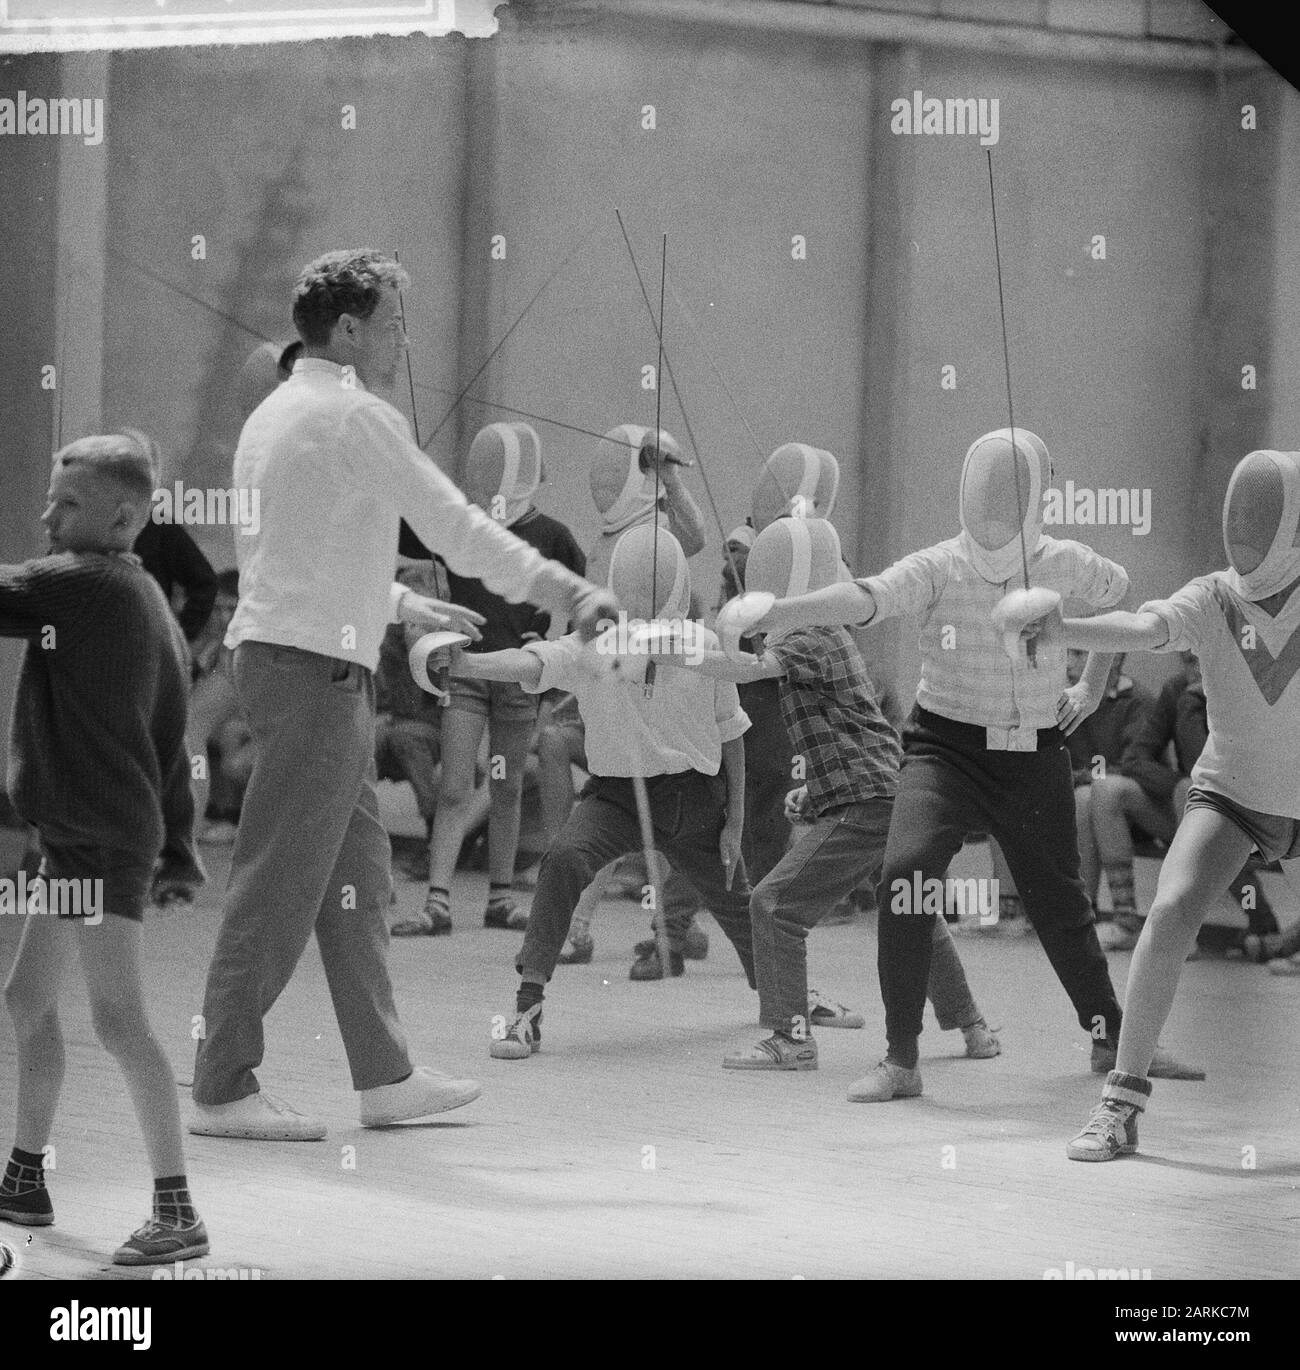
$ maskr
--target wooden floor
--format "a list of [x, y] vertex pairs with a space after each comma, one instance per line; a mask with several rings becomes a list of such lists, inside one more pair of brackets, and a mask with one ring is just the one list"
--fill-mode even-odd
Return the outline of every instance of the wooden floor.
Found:
[[[960, 1036], [926, 1028], [923, 1098], [872, 1107], [846, 1103], [846, 1087], [876, 1061], [883, 1037], [870, 924], [817, 929], [809, 940], [813, 983], [865, 1010], [867, 1030], [819, 1033], [820, 1071], [777, 1076], [722, 1072], [724, 1051], [756, 1039], [756, 1002], [716, 926], [710, 958], [668, 984], [629, 983], [631, 944], [645, 932], [635, 905], [608, 903], [596, 928], [597, 962], [558, 970], [548, 1002], [544, 1053], [526, 1062], [490, 1061], [486, 1047], [492, 1015], [512, 1008], [514, 934], [482, 930], [483, 878], [462, 877], [456, 891], [457, 931], [448, 939], [394, 942], [390, 960], [415, 1060], [480, 1077], [483, 1098], [437, 1124], [384, 1132], [362, 1131], [314, 945], [269, 1020], [263, 1086], [329, 1122], [322, 1144], [264, 1144], [190, 1137], [188, 1170], [213, 1242], [205, 1267], [246, 1268], [249, 1278], [550, 1277], [837, 1277], [1039, 1278], [1073, 1266], [1149, 1269], [1152, 1277], [1295, 1278], [1300, 1272], [1300, 1092], [1295, 1058], [1300, 984], [1235, 961], [1189, 964], [1165, 1042], [1208, 1067], [1207, 1083], [1158, 1083], [1139, 1158], [1096, 1167], [1066, 1161], [1063, 1148], [1099, 1094], [1083, 1038], [1035, 940], [960, 943], [976, 994], [1001, 1031], [1005, 1054], [989, 1062], [962, 1059]], [[115, 1068], [94, 1039], [75, 982], [64, 993], [69, 1070], [55, 1138], [57, 1226], [32, 1233], [0, 1226], [0, 1239], [19, 1248], [20, 1278], [149, 1277], [108, 1266], [107, 1254], [147, 1213], [148, 1178], [140, 1140]], [[213, 880], [196, 911], [150, 918], [147, 973], [154, 1024], [184, 1082], [228, 861], [207, 848]], [[8, 1146], [16, 1064], [9, 1022], [0, 1014], [0, 1126]], [[18, 919], [0, 918], [0, 974], [13, 958]], [[402, 903], [414, 904], [421, 888], [402, 884]], [[1129, 957], [1111, 958], [1120, 983]]]

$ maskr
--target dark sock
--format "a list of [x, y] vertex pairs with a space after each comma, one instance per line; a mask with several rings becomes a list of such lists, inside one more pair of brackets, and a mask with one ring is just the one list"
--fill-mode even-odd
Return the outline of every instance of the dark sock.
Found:
[[198, 1216], [189, 1193], [186, 1175], [157, 1178], [154, 1184], [153, 1211], [155, 1219], [171, 1226], [190, 1226], [197, 1222]]
[[45, 1182], [43, 1170], [44, 1158], [42, 1153], [27, 1152], [15, 1146], [0, 1182], [0, 1193], [11, 1197], [45, 1188]]
[[543, 1002], [544, 996], [543, 986], [530, 981], [522, 981], [516, 994], [516, 1011], [522, 1013]]
[[[530, 981], [521, 981], [516, 997], [516, 1013], [524, 1014], [534, 1007], [542, 1004], [544, 996], [543, 986]], [[540, 1007], [532, 1020], [532, 1031], [535, 1039], [540, 1042], [540, 1026], [542, 1015]]]

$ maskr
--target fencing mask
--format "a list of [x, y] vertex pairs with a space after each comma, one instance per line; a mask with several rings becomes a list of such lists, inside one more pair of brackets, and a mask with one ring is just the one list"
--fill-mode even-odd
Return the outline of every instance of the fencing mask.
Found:
[[607, 581], [608, 587], [615, 593], [629, 620], [679, 619], [688, 618], [691, 594], [690, 568], [681, 545], [670, 532], [653, 524], [641, 524], [624, 532], [613, 547]]
[[1300, 524], [1300, 453], [1258, 450], [1243, 457], [1234, 470], [1225, 496], [1222, 519], [1223, 539], [1230, 566], [1229, 577], [1233, 589], [1244, 598], [1253, 602], [1268, 598], [1300, 578], [1300, 548], [1297, 544]]
[[791, 516], [827, 519], [833, 512], [839, 481], [839, 464], [830, 452], [801, 443], [787, 443], [775, 450], [765, 463], [754, 490], [752, 505], [752, 518], [755, 529], [760, 533], [775, 519]]
[[252, 352], [241, 367], [237, 383], [238, 403], [242, 422], [291, 374], [294, 362], [302, 353], [303, 343], [296, 339], [291, 341], [265, 342]]
[[1043, 491], [1052, 479], [1051, 457], [1038, 436], [1017, 427], [1013, 449], [1010, 429], [996, 430], [977, 439], [969, 448], [963, 464], [960, 486], [960, 519], [963, 532], [963, 548], [983, 578], [996, 584], [1014, 579], [1022, 567], [1021, 533], [1023, 529], [1025, 558], [1033, 557], [1041, 535]]
[[808, 593], [834, 584], [843, 578], [843, 560], [838, 535], [831, 522], [818, 518], [780, 518], [768, 525], [758, 536], [748, 555], [744, 575], [746, 591], [766, 591], [780, 599]]
[[474, 437], [465, 464], [464, 486], [467, 498], [505, 526], [513, 525], [529, 508], [531, 497], [545, 478], [539, 436], [529, 424], [518, 422], [498, 422], [487, 425]]
[[622, 424], [608, 431], [600, 443], [589, 474], [590, 489], [593, 501], [602, 518], [602, 532], [609, 536], [631, 527], [634, 523], [651, 517], [655, 502], [654, 473], [643, 471], [640, 464], [641, 447], [650, 430], [636, 424]]

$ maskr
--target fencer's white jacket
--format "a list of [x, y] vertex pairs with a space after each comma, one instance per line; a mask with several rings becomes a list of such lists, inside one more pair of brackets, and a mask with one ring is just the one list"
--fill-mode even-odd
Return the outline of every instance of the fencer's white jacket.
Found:
[[241, 433], [234, 461], [234, 486], [259, 492], [260, 526], [255, 533], [235, 532], [240, 595], [225, 641], [230, 648], [248, 640], [290, 646], [376, 668], [385, 627], [395, 619], [402, 588], [393, 581], [400, 518], [459, 575], [481, 579], [488, 589], [510, 602], [521, 603], [546, 559], [475, 506], [412, 441], [408, 421], [392, 406], [332, 362], [308, 357], [297, 361], [292, 375], [251, 414]]
[[[641, 686], [595, 675], [587, 664], [586, 650], [575, 633], [554, 640], [526, 644], [524, 649], [540, 658], [543, 668], [537, 685], [524, 688], [535, 694], [554, 688], [572, 692], [586, 727], [585, 746], [590, 774], [607, 777], [653, 776], [695, 770], [714, 776], [721, 770], [722, 744], [739, 738], [751, 727], [734, 683], [714, 679], [694, 669], [658, 664], [649, 698]], [[700, 646], [713, 652], [721, 649], [717, 638], [709, 629], [697, 625]]]
[[1166, 599], [1145, 602], [1137, 612], [1154, 612], [1166, 624], [1170, 637], [1158, 652], [1193, 651], [1199, 659], [1207, 708], [1208, 740], [1192, 770], [1192, 782], [1252, 810], [1300, 819], [1300, 597], [1293, 592], [1275, 618], [1234, 591], [1230, 572], [1218, 571], [1192, 581]]
[[[1013, 663], [1006, 653], [993, 619], [993, 608], [1007, 592], [1020, 586], [1020, 576], [999, 584], [984, 579], [965, 552], [959, 536], [906, 556], [878, 575], [861, 578], [856, 582], [870, 592], [877, 608], [871, 622], [898, 615], [918, 618], [922, 669], [916, 698], [921, 707], [950, 719], [985, 728], [990, 750], [1020, 750], [1019, 737], [1032, 750], [1035, 731], [1055, 727], [1057, 702], [1066, 685], [1065, 650], [1059, 646], [1038, 648], [1036, 667], [1024, 659]], [[1041, 536], [1029, 559], [1029, 582], [1100, 610], [1116, 607], [1128, 591], [1129, 579], [1123, 568], [1080, 542]]]

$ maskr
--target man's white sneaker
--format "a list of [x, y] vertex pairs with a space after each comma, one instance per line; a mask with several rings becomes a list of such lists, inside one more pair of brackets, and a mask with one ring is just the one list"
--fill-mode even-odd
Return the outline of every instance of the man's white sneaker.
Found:
[[196, 1104], [187, 1130], [194, 1135], [270, 1141], [317, 1141], [326, 1138], [326, 1127], [322, 1122], [299, 1113], [277, 1098], [264, 1092], [257, 1092], [235, 1101], [217, 1105]]
[[364, 1127], [382, 1127], [420, 1119], [466, 1105], [481, 1096], [481, 1086], [477, 1081], [457, 1078], [428, 1067], [416, 1067], [410, 1076], [397, 1083], [360, 1091], [361, 1122]]

